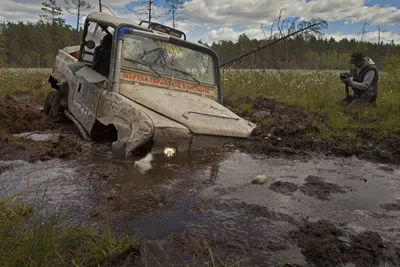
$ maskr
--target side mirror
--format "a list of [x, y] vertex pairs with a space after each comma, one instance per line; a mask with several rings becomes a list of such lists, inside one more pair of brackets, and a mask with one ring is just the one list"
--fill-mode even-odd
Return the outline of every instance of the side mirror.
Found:
[[85, 42], [85, 46], [90, 49], [94, 49], [96, 45], [94, 41], [92, 40], [87, 41]]

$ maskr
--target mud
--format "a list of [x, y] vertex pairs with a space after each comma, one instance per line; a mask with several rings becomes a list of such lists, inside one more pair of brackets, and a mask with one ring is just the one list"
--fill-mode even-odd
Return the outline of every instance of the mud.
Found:
[[[140, 173], [134, 168], [132, 159], [117, 160], [110, 157], [110, 144], [95, 144], [83, 141], [73, 124], [55, 124], [44, 122], [34, 126], [6, 126], [11, 133], [0, 139], [0, 166], [1, 180], [0, 193], [7, 195], [22, 192], [19, 196], [30, 201], [42, 200], [47, 213], [58, 211], [61, 205], [63, 214], [88, 224], [96, 229], [106, 222], [119, 233], [138, 234], [148, 244], [141, 254], [141, 262], [134, 266], [187, 266], [188, 262], [200, 267], [210, 265], [211, 253], [218, 266], [219, 261], [229, 264], [240, 262], [240, 266], [302, 267], [351, 266], [391, 267], [400, 266], [400, 228], [398, 198], [400, 192], [399, 167], [393, 165], [379, 164], [354, 157], [342, 158], [302, 152], [312, 143], [315, 150], [319, 141], [309, 141], [310, 134], [319, 131], [314, 125], [315, 120], [324, 121], [323, 115], [310, 118], [308, 113], [300, 113], [296, 107], [288, 107], [272, 101], [258, 99], [254, 104], [259, 112], [252, 116], [260, 121], [271, 115], [279, 117], [283, 125], [258, 129], [250, 141], [239, 144], [240, 151], [229, 145], [220, 149], [180, 155], [173, 159], [166, 159], [159, 155], [155, 157], [154, 169], [145, 174]], [[29, 98], [6, 100], [17, 105], [23, 110]], [[252, 184], [252, 180], [259, 175], [267, 176], [265, 184]], [[40, 120], [41, 110], [37, 106], [31, 110]]]
[[0, 123], [2, 126], [2, 136], [0, 136], [0, 160], [26, 160], [30, 162], [43, 161], [49, 160], [55, 158], [69, 159], [77, 156], [83, 151], [77, 139], [77, 135], [78, 131], [71, 122], [61, 123], [55, 123], [48, 119], [41, 109], [43, 105], [40, 99], [36, 99], [27, 93], [25, 94], [18, 94], [15, 96], [6, 96], [0, 99]]
[[302, 193], [309, 196], [314, 197], [318, 199], [324, 200], [328, 200], [330, 198], [332, 194], [339, 193], [346, 193], [346, 191], [341, 188], [341, 187], [337, 185], [332, 183], [326, 182], [320, 177], [310, 175], [305, 179], [306, 183], [299, 188]]
[[[249, 140], [239, 143], [238, 146], [244, 151], [250, 153], [261, 153], [271, 155], [284, 156], [294, 158], [303, 158], [316, 153], [325, 155], [346, 157], [357, 156], [371, 161], [395, 164], [400, 165], [400, 145], [399, 132], [388, 133], [384, 138], [375, 135], [371, 130], [362, 128], [358, 129], [355, 134], [360, 141], [353, 144], [349, 144], [347, 136], [336, 135], [329, 139], [323, 137], [322, 131], [330, 130], [329, 122], [327, 116], [307, 111], [299, 106], [283, 104], [274, 100], [258, 97], [253, 98], [244, 97], [225, 104], [236, 113], [257, 124], [258, 126]], [[251, 110], [240, 108], [244, 105], [251, 106]], [[356, 117], [353, 119], [359, 123]]]
[[282, 194], [287, 195], [293, 195], [294, 192], [298, 190], [298, 186], [296, 184], [289, 182], [287, 182], [277, 181], [270, 185], [269, 189]]
[[400, 211], [400, 201], [398, 200], [397, 202], [391, 203], [382, 204], [381, 207], [386, 210], [395, 211]]
[[[385, 260], [385, 246], [380, 235], [375, 232], [365, 231], [356, 235], [347, 234], [342, 231], [332, 224], [326, 221], [319, 221], [305, 224], [300, 226], [298, 230], [288, 233], [297, 243], [302, 249], [302, 252], [305, 256], [308, 263], [314, 266], [327, 266], [325, 267], [342, 266], [346, 263], [354, 263], [356, 267], [379, 266], [381, 262]], [[397, 264], [400, 258], [395, 260], [392, 264]]]
[[73, 138], [68, 136], [60, 135], [56, 140], [46, 141], [39, 141], [27, 140], [23, 138], [4, 138], [0, 139], [0, 160], [25, 160], [32, 163], [38, 161], [46, 161], [53, 158], [70, 159], [78, 156], [83, 150], [79, 142]]
[[40, 110], [42, 104], [35, 100], [31, 98], [25, 98], [18, 100], [10, 96], [6, 96], [0, 99], [0, 125], [2, 126], [2, 130], [7, 133], [12, 134], [27, 132], [38, 130], [47, 130], [54, 129], [58, 126], [56, 125], [46, 118], [45, 114]]
[[70, 137], [67, 137], [62, 135], [57, 138], [57, 141], [44, 142], [39, 151], [35, 154], [30, 156], [29, 161], [31, 163], [39, 160], [44, 161], [49, 160], [53, 158], [68, 159], [79, 155], [83, 150], [80, 144], [75, 140]]
[[11, 170], [12, 168], [12, 166], [1, 166], [0, 164], [0, 174], [8, 170]]

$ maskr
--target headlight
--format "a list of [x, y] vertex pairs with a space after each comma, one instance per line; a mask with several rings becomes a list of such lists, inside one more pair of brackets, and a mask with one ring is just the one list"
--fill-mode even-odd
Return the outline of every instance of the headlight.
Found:
[[176, 153], [176, 148], [170, 147], [165, 147], [164, 150], [164, 155], [168, 156], [166, 157], [171, 157], [175, 155]]

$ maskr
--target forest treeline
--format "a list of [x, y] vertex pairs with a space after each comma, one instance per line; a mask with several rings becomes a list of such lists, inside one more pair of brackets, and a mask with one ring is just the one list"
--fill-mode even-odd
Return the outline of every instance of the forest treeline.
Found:
[[[297, 36], [275, 44], [266, 49], [253, 54], [229, 66], [234, 68], [305, 69], [348, 69], [348, 63], [350, 55], [353, 51], [357, 50], [372, 58], [380, 69], [385, 67], [385, 59], [388, 54], [400, 55], [400, 46], [393, 43], [381, 44], [344, 39], [340, 40], [312, 37], [307, 39]], [[66, 24], [62, 17], [62, 10], [55, 6], [55, 0], [48, 0], [47, 16], [41, 16], [41, 19], [34, 23], [12, 22], [1, 22], [0, 27], [0, 67], [47, 68], [51, 67], [58, 50], [67, 46], [80, 44], [82, 29], [78, 29]], [[209, 45], [217, 52], [222, 63], [242, 53], [258, 47], [274, 39], [266, 40], [251, 39], [243, 33], [236, 42], [228, 41], [221, 41]]]
[[0, 26], [0, 67], [7, 67], [12, 68], [16, 67], [33, 68], [47, 68], [52, 67], [53, 61], [58, 49], [71, 45], [75, 45], [80, 43], [82, 31], [78, 31], [74, 29], [62, 22], [51, 23], [40, 21], [35, 23], [23, 23], [3, 22]]
[[[312, 36], [306, 39], [299, 36], [275, 44], [265, 49], [245, 58], [238, 62], [228, 66], [232, 68], [252, 68], [261, 69], [265, 68], [272, 69], [304, 69], [308, 70], [315, 69], [340, 70], [348, 69], [350, 57], [353, 51], [360, 51], [366, 56], [370, 57], [376, 63], [378, 68], [384, 69], [387, 55], [393, 55], [400, 56], [400, 46], [393, 43], [381, 44], [366, 42], [361, 42], [354, 39], [345, 39], [338, 40]], [[227, 41], [223, 41], [215, 42], [210, 45], [218, 54], [222, 63], [242, 53], [262, 46], [266, 40], [249, 39], [244, 33], [239, 37], [237, 42]], [[270, 42], [275, 39], [271, 38]]]

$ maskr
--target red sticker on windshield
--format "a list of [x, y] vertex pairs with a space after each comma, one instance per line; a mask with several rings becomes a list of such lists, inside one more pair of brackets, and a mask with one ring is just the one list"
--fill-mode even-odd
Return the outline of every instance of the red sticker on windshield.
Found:
[[178, 81], [172, 81], [169, 79], [154, 77], [133, 72], [122, 72], [122, 78], [134, 81], [145, 84], [158, 86], [160, 87], [177, 89], [179, 90], [195, 92], [214, 96], [215, 90], [214, 88], [207, 87], [200, 85], [194, 84]]

